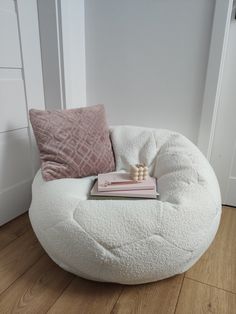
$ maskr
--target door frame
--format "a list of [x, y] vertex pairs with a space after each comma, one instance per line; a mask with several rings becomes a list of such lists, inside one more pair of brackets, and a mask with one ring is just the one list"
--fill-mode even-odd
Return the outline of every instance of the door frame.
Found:
[[210, 162], [215, 131], [217, 115], [219, 103], [222, 81], [222, 77], [228, 42], [230, 24], [233, 5], [233, 0], [216, 0], [213, 20], [211, 41], [210, 45], [208, 62], [203, 100], [199, 131], [198, 142], [198, 146]]
[[[38, 16], [37, 0], [15, 0], [16, 11], [18, 22], [19, 38], [21, 51], [22, 65], [22, 71], [24, 84], [26, 105], [27, 113], [31, 108], [45, 110], [45, 98], [43, 82], [42, 64], [40, 40]], [[28, 115], [27, 114], [28, 123], [28, 132], [31, 151], [32, 167], [32, 178], [39, 167], [39, 160], [38, 151], [33, 132], [30, 124]]]

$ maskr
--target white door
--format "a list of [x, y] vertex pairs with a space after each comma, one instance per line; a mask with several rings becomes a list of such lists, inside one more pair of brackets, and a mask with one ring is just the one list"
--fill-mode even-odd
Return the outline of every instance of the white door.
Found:
[[222, 194], [223, 204], [236, 206], [236, 20], [233, 19], [230, 26], [229, 38], [222, 80], [222, 85], [220, 95], [220, 99], [214, 136], [213, 147], [210, 161], [216, 172], [220, 185]]
[[28, 109], [33, 107], [38, 108], [44, 108], [44, 100], [39, 37], [38, 24], [37, 4], [36, 0], [20, 0], [16, 1], [10, 0], [0, 0], [0, 225], [16, 217], [28, 209], [31, 195], [31, 184], [33, 176], [37, 166], [34, 141], [29, 127], [28, 116]]

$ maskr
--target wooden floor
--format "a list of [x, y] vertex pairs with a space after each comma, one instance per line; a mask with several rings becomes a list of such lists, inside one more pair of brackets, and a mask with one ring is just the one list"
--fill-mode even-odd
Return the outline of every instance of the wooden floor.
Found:
[[171, 313], [186, 314], [212, 313], [221, 314], [227, 314], [236, 313], [236, 208], [224, 207], [220, 228], [213, 243], [197, 264], [184, 274], [162, 281], [145, 285], [129, 286], [91, 282], [74, 276], [59, 268], [46, 254], [38, 242], [30, 226], [29, 220], [26, 214], [0, 228], [0, 313], [77, 313], [81, 314], [132, 313], [156, 314], [160, 313], [167, 314]]

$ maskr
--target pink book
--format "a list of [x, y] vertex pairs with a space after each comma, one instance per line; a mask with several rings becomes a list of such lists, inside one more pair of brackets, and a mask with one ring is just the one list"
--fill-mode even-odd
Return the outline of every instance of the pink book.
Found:
[[[156, 187], [155, 189], [133, 190], [121, 190], [101, 192], [98, 191], [98, 180], [97, 180], [92, 188], [90, 193], [92, 197], [93, 196], [113, 197], [120, 197], [139, 198], [143, 198], [156, 199], [159, 194], [156, 191]], [[156, 183], [156, 179], [152, 178], [153, 179], [152, 181]]]
[[110, 173], [100, 174], [98, 174], [98, 191], [100, 192], [113, 191], [121, 191], [128, 190], [126, 191], [135, 190], [156, 190], [156, 179], [148, 176], [146, 180], [136, 182], [131, 179], [129, 173], [111, 172]]

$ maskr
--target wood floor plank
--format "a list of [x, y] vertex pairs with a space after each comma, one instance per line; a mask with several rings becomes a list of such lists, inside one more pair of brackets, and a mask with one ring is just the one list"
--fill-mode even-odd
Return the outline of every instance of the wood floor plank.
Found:
[[174, 277], [154, 283], [147, 284], [134, 286], [126, 286], [123, 291], [116, 304], [112, 312], [114, 314], [141, 314], [145, 313], [152, 314], [169, 314], [174, 313], [178, 297], [181, 287], [183, 279], [183, 275], [179, 275]]
[[44, 252], [32, 230], [29, 230], [10, 244], [0, 251], [0, 293], [6, 289], [21, 275], [32, 265], [41, 257]]
[[87, 314], [106, 314], [110, 313], [122, 290], [122, 286], [117, 284], [102, 283], [89, 281], [78, 277], [71, 283], [54, 305], [49, 311], [48, 313], [54, 313], [58, 314], [63, 313], [67, 313], [74, 314], [72, 313]]
[[236, 295], [232, 293], [204, 284], [185, 278], [179, 299], [176, 311], [176, 314], [205, 314], [209, 313], [222, 314], [236, 314]]
[[30, 222], [28, 216], [28, 214], [23, 214], [10, 222], [0, 227], [0, 250], [7, 246], [10, 243], [23, 234], [28, 230], [31, 228]]
[[236, 208], [224, 207], [220, 226], [219, 230], [215, 239], [213, 243], [207, 251], [197, 263], [186, 273], [186, 277], [194, 279], [198, 281], [212, 285], [236, 293], [236, 247], [235, 243], [236, 235]]
[[43, 255], [36, 264], [35, 264], [6, 290], [0, 295], [0, 306], [1, 312], [5, 314], [12, 313], [46, 313], [67, 286], [72, 280], [74, 276], [58, 267], [47, 255]]

